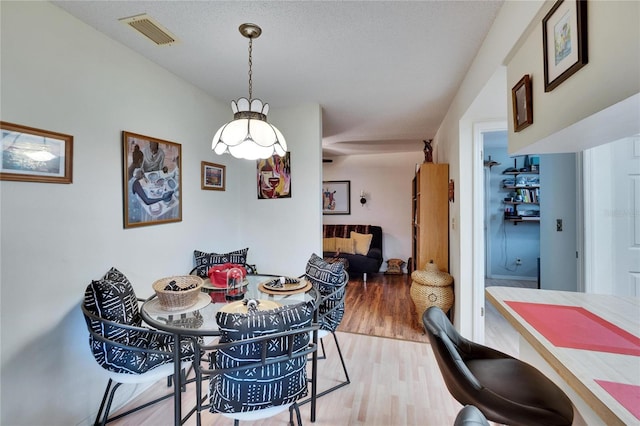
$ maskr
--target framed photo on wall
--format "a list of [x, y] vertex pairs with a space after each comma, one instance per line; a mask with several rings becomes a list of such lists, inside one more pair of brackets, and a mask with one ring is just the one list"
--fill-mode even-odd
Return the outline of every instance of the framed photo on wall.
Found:
[[291, 198], [291, 172], [290, 153], [288, 152], [282, 157], [275, 155], [266, 159], [257, 160], [257, 193], [258, 199], [266, 199]]
[[123, 130], [122, 135], [123, 150], [124, 212], [124, 228], [154, 225], [182, 221], [181, 176], [180, 172], [181, 164], [181, 144], [129, 132]]
[[324, 215], [350, 215], [350, 181], [323, 181], [322, 194], [322, 209]]
[[0, 180], [48, 183], [59, 183], [68, 184], [72, 183], [73, 136], [65, 134], [0, 121], [0, 127], [2, 142], [2, 148], [0, 152]]
[[214, 190], [225, 191], [226, 181], [226, 166], [218, 164], [202, 161], [201, 164], [201, 190]]
[[543, 19], [542, 23], [544, 66], [545, 92], [551, 91], [588, 63], [587, 0], [558, 0]]
[[532, 85], [530, 75], [525, 75], [512, 89], [512, 103], [513, 109], [514, 131], [517, 132], [527, 127], [533, 123], [532, 92]]

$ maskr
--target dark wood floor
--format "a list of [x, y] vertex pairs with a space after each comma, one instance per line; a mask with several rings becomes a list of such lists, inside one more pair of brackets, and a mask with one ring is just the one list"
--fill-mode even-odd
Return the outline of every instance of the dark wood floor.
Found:
[[422, 325], [418, 318], [414, 304], [410, 296], [411, 279], [409, 275], [386, 275], [382, 273], [369, 274], [366, 285], [361, 277], [351, 277], [347, 289], [345, 304], [345, 315], [338, 330], [347, 332], [422, 342], [429, 342]]

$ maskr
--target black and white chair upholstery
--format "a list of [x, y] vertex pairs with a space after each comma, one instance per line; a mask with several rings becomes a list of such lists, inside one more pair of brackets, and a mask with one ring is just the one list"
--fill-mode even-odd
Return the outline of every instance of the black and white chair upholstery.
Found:
[[[305, 276], [312, 284], [320, 294], [321, 299], [318, 308], [318, 323], [320, 327], [318, 337], [322, 350], [322, 355], [318, 359], [326, 359], [323, 338], [332, 333], [345, 376], [345, 380], [317, 394], [317, 398], [351, 383], [342, 352], [335, 332], [341, 322], [344, 315], [346, 290], [349, 279], [348, 274], [342, 263], [328, 263], [316, 254], [312, 254], [306, 266]], [[309, 402], [306, 399], [303, 403]]]
[[434, 306], [427, 309], [423, 315], [423, 321], [436, 359], [446, 385], [452, 396], [460, 403], [477, 407], [488, 420], [501, 424], [512, 425], [568, 426], [572, 424], [574, 415], [572, 402], [559, 387], [534, 367], [520, 360], [493, 349], [465, 339], [460, 335], [440, 308]]
[[[95, 421], [95, 425], [106, 423], [125, 416], [160, 401], [173, 396], [173, 391], [155, 400], [113, 417], [109, 419], [109, 413], [115, 392], [122, 384], [129, 383], [134, 384], [155, 382], [164, 378], [171, 378], [174, 372], [173, 353], [174, 339], [172, 334], [143, 327], [138, 305], [138, 300], [128, 279], [118, 269], [112, 268], [99, 280], [92, 281], [87, 287], [81, 307], [89, 333], [89, 342], [92, 353], [96, 361], [107, 373], [109, 380]], [[181, 341], [181, 350], [183, 354], [183, 367], [188, 367], [193, 357], [193, 346], [190, 340]]]
[[248, 274], [257, 274], [258, 272], [255, 265], [247, 263], [248, 247], [243, 249], [233, 251], [226, 253], [209, 253], [198, 250], [194, 250], [194, 261], [195, 267], [190, 271], [190, 275], [197, 275], [204, 279], [208, 278], [209, 269], [213, 266], [229, 263], [241, 265], [245, 268]]
[[[241, 313], [217, 312], [216, 317], [221, 334], [219, 341], [214, 344], [195, 343], [196, 351], [200, 356], [194, 362], [194, 369], [196, 373], [197, 425], [201, 425], [201, 412], [205, 409], [234, 419], [234, 425], [238, 425], [240, 421], [256, 420], [274, 416], [288, 409], [290, 413], [290, 423], [293, 424], [293, 412], [296, 411], [297, 423], [302, 424], [297, 401], [306, 396], [308, 391], [307, 370], [307, 357], [317, 349], [311, 341], [310, 334], [319, 327], [312, 322], [316, 301], [309, 301], [270, 310]], [[207, 379], [209, 387], [208, 397], [203, 397], [202, 387]]]

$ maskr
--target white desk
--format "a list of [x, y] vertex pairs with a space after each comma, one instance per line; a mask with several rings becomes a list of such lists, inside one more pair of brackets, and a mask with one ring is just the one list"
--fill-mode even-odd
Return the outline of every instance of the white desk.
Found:
[[[520, 344], [520, 358], [538, 368], [561, 387], [573, 402], [585, 423], [589, 425], [603, 424], [610, 425], [633, 425], [640, 424], [639, 419], [600, 385], [595, 380], [601, 380], [640, 387], [640, 356], [628, 355], [584, 349], [575, 349], [556, 346], [527, 321], [506, 302], [520, 302], [581, 307], [604, 320], [637, 337], [640, 335], [640, 299], [635, 298], [533, 289], [502, 287], [490, 287], [486, 289], [487, 298], [521, 335]], [[579, 417], [576, 423], [582, 423]]]

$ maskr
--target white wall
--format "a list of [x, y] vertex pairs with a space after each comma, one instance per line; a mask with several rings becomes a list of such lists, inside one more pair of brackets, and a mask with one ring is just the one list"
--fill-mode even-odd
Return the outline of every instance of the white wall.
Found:
[[[73, 183], [69, 185], [0, 181], [1, 249], [0, 256], [1, 358], [1, 425], [64, 425], [87, 424], [96, 413], [106, 381], [88, 349], [88, 336], [79, 307], [87, 283], [102, 276], [113, 265], [129, 276], [139, 297], [150, 296], [152, 282], [159, 277], [188, 273], [193, 263], [193, 249], [221, 252], [250, 246], [249, 261], [262, 269], [272, 269], [286, 273], [300, 273], [310, 253], [321, 248], [320, 180], [321, 170], [320, 140], [321, 118], [318, 104], [271, 112], [270, 119], [284, 132], [292, 152], [293, 194], [291, 200], [256, 200], [255, 164], [213, 154], [210, 148], [213, 132], [232, 116], [225, 101], [216, 100], [46, 2], [1, 2], [1, 120], [74, 135]], [[123, 230], [121, 132], [126, 130], [182, 144], [182, 178], [183, 218], [182, 222]], [[227, 178], [226, 192], [200, 190], [200, 161], [226, 164]]]
[[[576, 154], [571, 153], [563, 154], [549, 154], [540, 156], [541, 171], [540, 176], [541, 195], [540, 200], [541, 219], [540, 226], [540, 285], [542, 289], [571, 291], [577, 291], [577, 234], [578, 230], [577, 211]], [[562, 231], [558, 231], [556, 227], [556, 220], [562, 220]]]
[[[611, 1], [591, 1], [587, 3], [588, 55], [588, 63], [551, 92], [544, 92], [544, 75], [542, 41], [542, 19], [554, 2], [548, 2], [533, 22], [541, 22], [531, 27], [507, 61], [507, 84], [510, 89], [526, 74], [532, 75], [533, 124], [518, 133], [513, 132], [512, 111], [509, 107], [509, 152], [516, 152], [631, 96], [640, 92], [640, 1]], [[574, 146], [579, 141], [565, 140], [560, 143], [561, 147], [552, 146], [553, 151], [538, 151], [543, 152], [575, 152]], [[594, 140], [599, 145], [616, 139]], [[640, 113], [640, 104], [635, 106], [636, 120]]]
[[474, 286], [483, 286], [484, 282], [474, 282], [473, 265], [474, 256], [473, 199], [473, 180], [474, 161], [481, 161], [471, 155], [474, 151], [473, 128], [475, 123], [494, 121], [502, 121], [506, 118], [501, 112], [505, 106], [492, 108], [485, 103], [474, 105], [476, 99], [493, 76], [500, 72], [504, 59], [533, 19], [544, 2], [540, 1], [532, 1], [520, 2], [508, 1], [504, 3], [457, 93], [434, 139], [438, 152], [437, 161], [450, 163], [450, 178], [454, 180], [456, 189], [455, 202], [450, 204], [450, 272], [456, 283], [455, 290], [454, 320], [457, 328], [466, 336], [473, 336], [473, 314], [484, 308], [484, 300], [474, 300]]
[[[416, 165], [424, 161], [423, 151], [406, 153], [393, 153], [369, 155], [356, 155], [333, 157], [333, 163], [324, 163], [323, 168], [323, 180], [349, 180], [351, 189], [351, 215], [323, 215], [323, 224], [367, 224], [381, 226], [383, 231], [383, 254], [384, 260], [381, 271], [388, 269], [386, 261], [391, 258], [400, 258], [406, 262], [411, 255], [411, 181], [415, 175]], [[359, 196], [362, 189], [368, 197], [365, 206], [361, 205]]]

